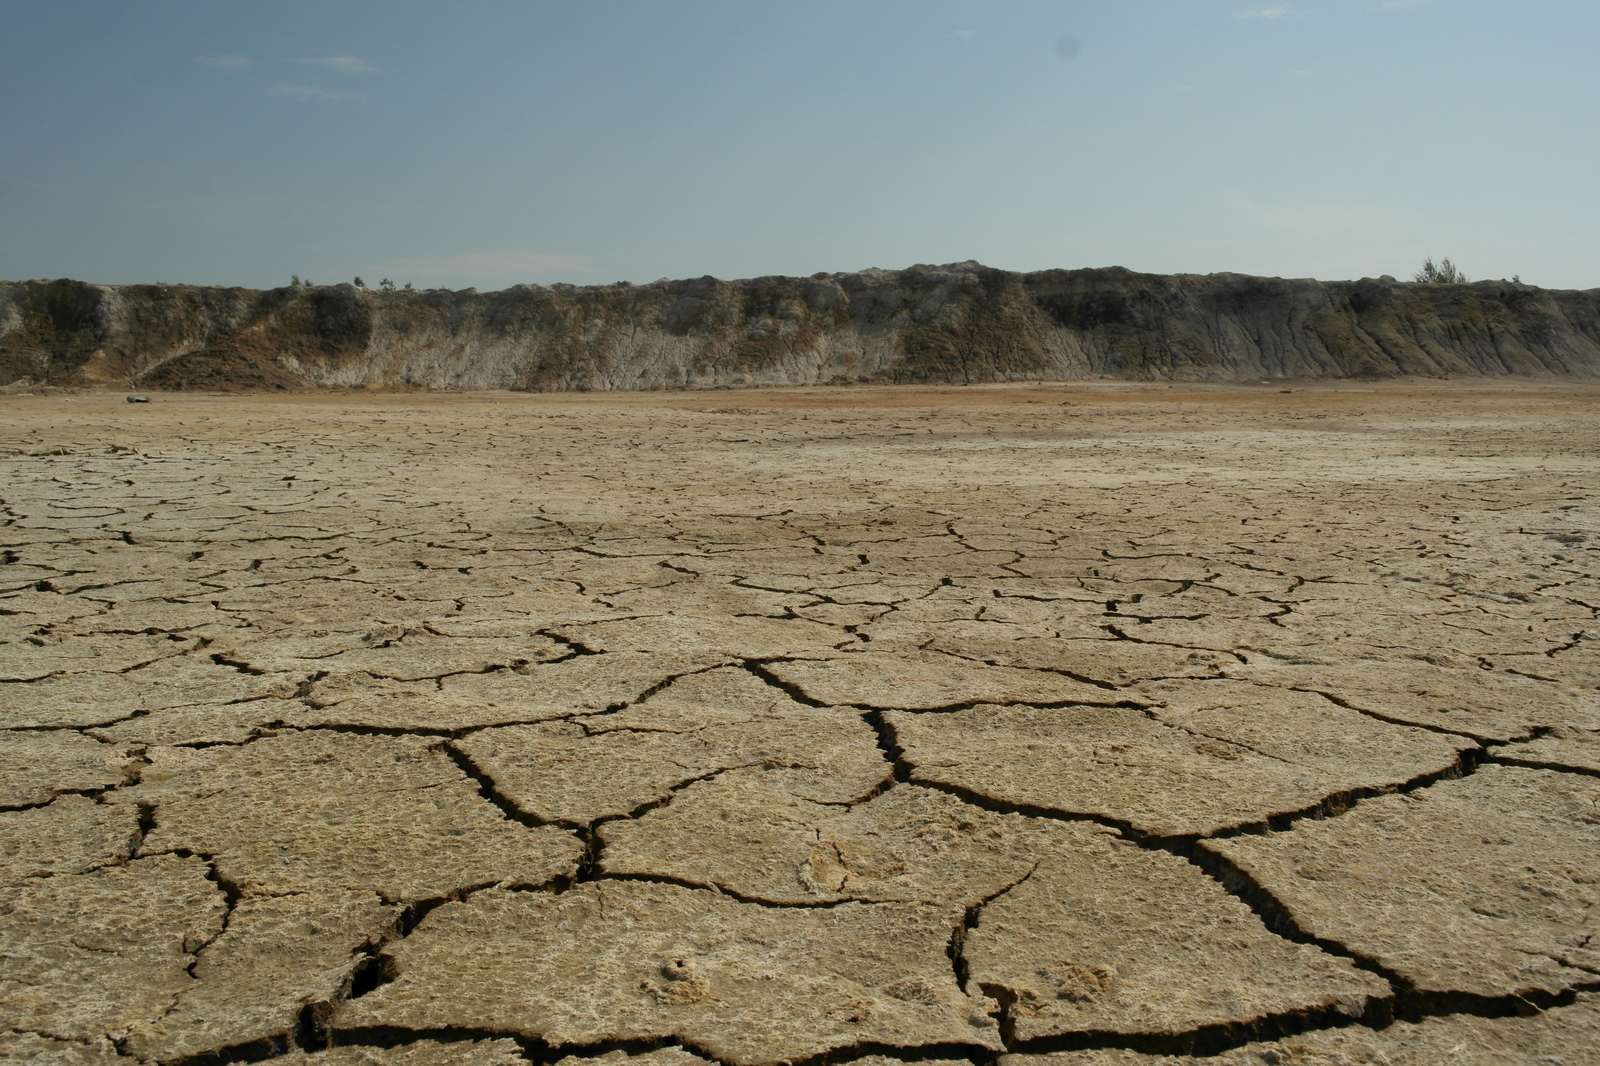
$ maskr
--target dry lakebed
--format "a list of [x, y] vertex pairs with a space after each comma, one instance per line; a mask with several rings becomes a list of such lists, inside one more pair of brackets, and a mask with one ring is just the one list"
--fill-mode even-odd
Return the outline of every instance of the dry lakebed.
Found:
[[0, 396], [0, 1060], [78, 1066], [270, 1061], [315, 1066], [990, 1064], [1028, 1066], [1600, 1063], [1600, 387], [1582, 382], [1481, 380], [1204, 385], [1119, 383], [627, 393], [370, 393], [242, 395], [96, 393]]

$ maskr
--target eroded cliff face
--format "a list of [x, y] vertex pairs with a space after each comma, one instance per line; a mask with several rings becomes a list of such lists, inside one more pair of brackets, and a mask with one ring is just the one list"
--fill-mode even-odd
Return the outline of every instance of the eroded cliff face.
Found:
[[638, 286], [519, 286], [499, 292], [432, 290], [384, 292], [347, 285], [259, 290], [160, 285], [100, 286], [69, 280], [0, 283], [0, 385], [26, 379], [38, 384], [211, 389], [350, 387], [458, 389], [598, 390], [846, 383], [933, 383], [1104, 378], [1195, 380], [1411, 375], [1600, 375], [1600, 289], [1556, 292], [1503, 281], [1443, 286], [1378, 279], [1331, 283], [1234, 275], [1147, 275], [1118, 268], [1013, 274], [972, 263], [725, 282], [711, 277]]

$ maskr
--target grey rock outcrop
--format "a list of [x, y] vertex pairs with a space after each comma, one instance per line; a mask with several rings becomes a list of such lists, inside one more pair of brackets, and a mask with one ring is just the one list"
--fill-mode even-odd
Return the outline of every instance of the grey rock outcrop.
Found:
[[1600, 374], [1600, 289], [1561, 292], [1501, 281], [1454, 284], [1401, 283], [1389, 278], [1336, 282], [1236, 275], [1148, 275], [1117, 268], [1013, 273], [971, 263], [732, 281], [707, 277], [637, 286], [518, 286], [499, 292], [432, 290], [375, 291], [350, 285], [259, 290], [171, 285], [99, 286], [71, 280], [0, 282], [0, 385], [27, 380], [33, 386], [115, 385], [176, 389], [292, 389], [330, 387], [549, 390], [595, 390], [864, 383], [942, 383], [1109, 378], [1200, 381], [1269, 378]]

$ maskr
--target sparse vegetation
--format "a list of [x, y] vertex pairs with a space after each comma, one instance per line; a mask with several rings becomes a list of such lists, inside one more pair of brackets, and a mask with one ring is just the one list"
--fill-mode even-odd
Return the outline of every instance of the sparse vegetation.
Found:
[[384, 278], [380, 280], [379, 287], [382, 292], [394, 292], [396, 287], [392, 279]]
[[1446, 256], [1437, 265], [1430, 257], [1425, 259], [1422, 269], [1418, 271], [1414, 277], [1414, 281], [1426, 283], [1466, 283], [1469, 279]]
[[355, 276], [353, 280], [354, 286], [358, 288], [367, 288], [363, 280], [360, 276]]

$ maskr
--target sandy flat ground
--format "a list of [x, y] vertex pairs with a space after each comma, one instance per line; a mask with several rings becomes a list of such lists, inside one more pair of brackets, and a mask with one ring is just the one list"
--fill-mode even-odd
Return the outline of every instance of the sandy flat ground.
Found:
[[614, 394], [155, 395], [144, 405], [110, 394], [0, 397], [0, 1057], [46, 1062], [487, 1064], [644, 1059], [652, 1066], [994, 1061], [1020, 1066], [1216, 1062], [1600, 1063], [1600, 502], [1600, 387], [1524, 381], [1223, 385], [1106, 384]]

